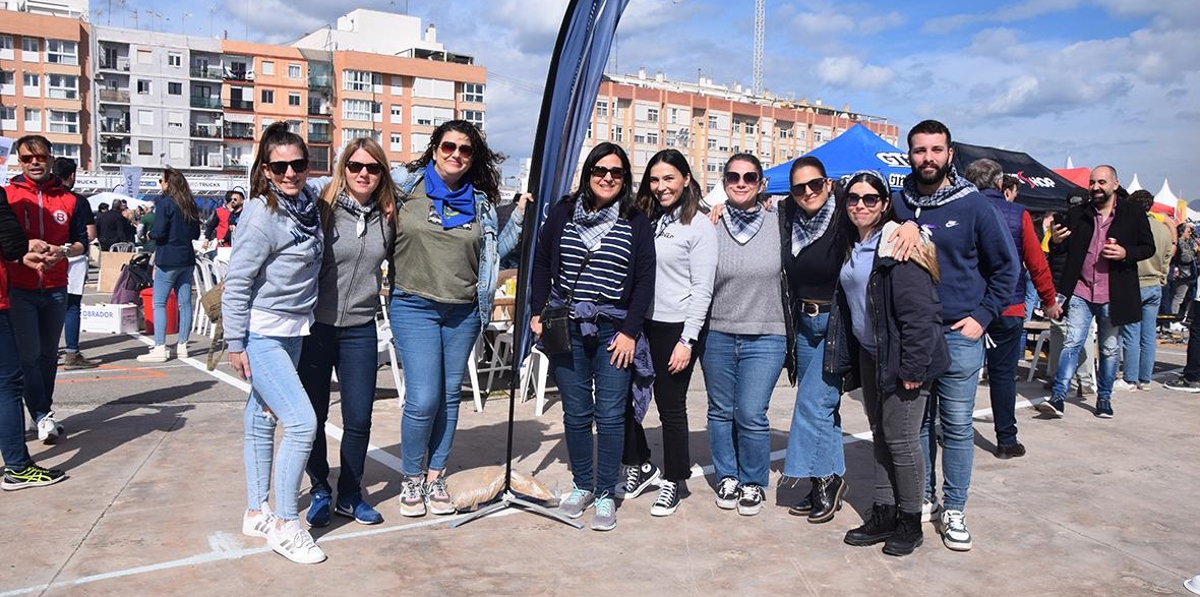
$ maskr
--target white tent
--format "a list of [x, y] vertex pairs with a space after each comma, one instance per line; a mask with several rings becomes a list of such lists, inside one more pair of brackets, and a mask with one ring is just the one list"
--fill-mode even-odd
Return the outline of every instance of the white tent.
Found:
[[1126, 189], [1130, 194], [1139, 190], [1144, 190], [1138, 178], [1138, 176], [1135, 172], [1132, 181], [1126, 188]]
[[1161, 203], [1174, 206], [1178, 203], [1178, 198], [1170, 189], [1168, 180], [1164, 179], [1162, 187], [1155, 196], [1155, 202]]
[[152, 205], [152, 202], [127, 196], [120, 193], [112, 192], [103, 192], [91, 196], [87, 199], [94, 213], [97, 212], [101, 203], [106, 203], [111, 206], [115, 200], [124, 200], [130, 209], [135, 209], [144, 205]]
[[1072, 159], [1069, 155], [1066, 159], [1065, 169], [1074, 169], [1075, 167]]

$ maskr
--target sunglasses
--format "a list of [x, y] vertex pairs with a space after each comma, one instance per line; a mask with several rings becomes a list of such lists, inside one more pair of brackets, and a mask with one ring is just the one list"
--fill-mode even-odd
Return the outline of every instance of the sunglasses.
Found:
[[470, 158], [473, 154], [473, 147], [470, 145], [456, 143], [451, 141], [446, 140], [441, 142], [440, 149], [446, 156], [450, 156], [454, 154], [456, 149], [462, 158]]
[[42, 162], [48, 162], [50, 157], [46, 154], [26, 154], [24, 155], [19, 155], [19, 161], [26, 164], [30, 163], [35, 160]]
[[299, 173], [306, 172], [309, 166], [309, 162], [307, 158], [302, 158], [297, 160], [287, 161], [282, 161], [268, 162], [267, 165], [273, 174], [283, 176], [290, 167], [294, 173]]
[[374, 163], [366, 164], [354, 161], [348, 161], [346, 167], [351, 173], [356, 174], [360, 173], [365, 168], [370, 175], [379, 175], [383, 170], [383, 166], [378, 163]]
[[802, 196], [806, 194], [814, 194], [819, 192], [824, 185], [827, 179], [825, 178], [816, 178], [809, 181], [791, 185], [791, 194], [798, 196]]
[[729, 185], [734, 185], [743, 180], [746, 184], [753, 185], [758, 184], [761, 179], [760, 173], [753, 171], [742, 173], [732, 171], [724, 173], [723, 178], [725, 183]]
[[847, 207], [852, 207], [856, 205], [860, 202], [867, 208], [873, 208], [883, 199], [879, 194], [871, 193], [863, 195], [859, 195], [854, 193], [848, 193], [847, 198]]
[[590, 171], [590, 175], [595, 178], [602, 179], [611, 174], [613, 180], [623, 180], [625, 176], [624, 168], [618, 167], [609, 168], [600, 166], [593, 166]]

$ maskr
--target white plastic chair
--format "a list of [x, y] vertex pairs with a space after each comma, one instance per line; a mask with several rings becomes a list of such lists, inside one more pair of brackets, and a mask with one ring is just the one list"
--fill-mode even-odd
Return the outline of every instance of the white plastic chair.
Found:
[[1030, 363], [1029, 372], [1027, 378], [1027, 382], [1032, 382], [1035, 376], [1044, 344], [1049, 341], [1051, 331], [1047, 329], [1040, 332], [1036, 338], [1034, 351]]
[[405, 383], [401, 372], [402, 366], [396, 350], [388, 312], [386, 296], [381, 294], [380, 298], [382, 318], [377, 320], [377, 366], [390, 365], [392, 377], [397, 391], [400, 405], [404, 404], [406, 393]]
[[532, 347], [530, 353], [523, 362], [520, 371], [520, 382], [519, 397], [522, 402], [528, 400], [528, 393], [531, 383], [534, 383], [535, 407], [535, 415], [539, 417], [544, 414], [546, 400], [545, 396], [547, 380], [549, 372], [549, 357], [536, 347]]
[[111, 245], [109, 249], [110, 252], [130, 252], [128, 253], [136, 252], [136, 245], [131, 242], [118, 242]]

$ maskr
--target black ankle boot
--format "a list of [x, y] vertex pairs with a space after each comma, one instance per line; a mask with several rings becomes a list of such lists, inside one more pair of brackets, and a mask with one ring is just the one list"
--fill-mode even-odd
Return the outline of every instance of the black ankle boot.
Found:
[[923, 531], [920, 512], [910, 513], [898, 512], [895, 532], [887, 540], [882, 550], [886, 555], [903, 556], [911, 554], [923, 541]]
[[833, 518], [836, 512], [841, 506], [843, 497], [848, 485], [841, 476], [834, 474], [827, 477], [817, 478], [812, 495], [812, 508], [808, 516], [808, 522], [816, 524], [827, 522]]
[[812, 510], [813, 500], [813, 495], [816, 489], [816, 478], [808, 478], [811, 483], [810, 492], [803, 497], [799, 502], [788, 509], [788, 513], [794, 516], [800, 516], [807, 517]]
[[862, 526], [850, 530], [845, 534], [844, 543], [855, 546], [868, 546], [889, 540], [894, 533], [897, 525], [897, 510], [895, 505], [874, 504], [870, 513]]

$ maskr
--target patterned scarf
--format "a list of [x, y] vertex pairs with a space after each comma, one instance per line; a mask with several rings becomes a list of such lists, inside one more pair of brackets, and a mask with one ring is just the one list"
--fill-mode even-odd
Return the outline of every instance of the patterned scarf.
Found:
[[449, 230], [475, 221], [475, 208], [474, 188], [472, 182], [464, 182], [457, 190], [451, 191], [442, 180], [432, 161], [426, 166], [424, 180], [426, 194], [430, 199], [437, 215], [441, 218], [444, 230]]
[[359, 238], [366, 234], [366, 227], [367, 221], [378, 205], [373, 196], [368, 200], [366, 205], [359, 204], [357, 200], [353, 199], [343, 192], [336, 197], [336, 201], [337, 205], [356, 217], [357, 221], [356, 231]]
[[756, 201], [750, 208], [745, 210], [737, 208], [726, 202], [725, 209], [721, 217], [724, 222], [729, 233], [738, 245], [745, 245], [757, 234], [765, 220], [766, 209], [761, 203]]
[[316, 193], [308, 186], [302, 186], [298, 195], [294, 197], [286, 195], [272, 182], [268, 181], [269, 188], [290, 216], [295, 221], [302, 232], [314, 237], [318, 236], [320, 227], [320, 219]]
[[811, 217], [801, 208], [797, 208], [791, 225], [792, 239], [791, 254], [797, 256], [805, 248], [820, 239], [826, 232], [836, 210], [835, 202], [831, 196], [818, 211]]
[[655, 238], [661, 237], [672, 223], [679, 220], [678, 215], [678, 209], [667, 212], [662, 212], [658, 213], [654, 221]]
[[907, 204], [914, 209], [941, 207], [978, 190], [974, 185], [958, 174], [956, 168], [951, 164], [947, 177], [948, 185], [938, 189], [932, 195], [922, 196], [917, 187], [916, 174], [910, 175], [905, 178], [902, 194]]
[[603, 238], [613, 227], [618, 219], [619, 211], [618, 201], [614, 201], [609, 205], [594, 212], [588, 212], [584, 207], [582, 198], [577, 198], [573, 218], [576, 229], [586, 247], [591, 251], [597, 250]]

